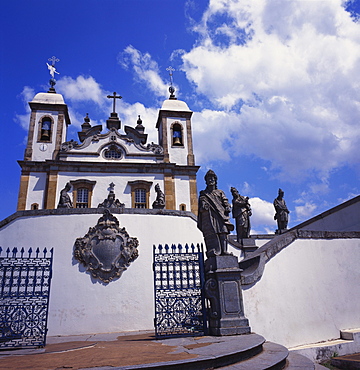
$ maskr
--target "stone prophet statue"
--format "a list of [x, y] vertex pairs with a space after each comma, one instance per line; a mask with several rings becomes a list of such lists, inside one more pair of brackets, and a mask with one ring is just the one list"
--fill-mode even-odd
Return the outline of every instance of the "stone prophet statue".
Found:
[[199, 202], [198, 221], [197, 226], [202, 231], [204, 238], [208, 257], [223, 255], [228, 255], [227, 248], [227, 236], [235, 227], [230, 223], [229, 218], [231, 207], [223, 191], [217, 188], [217, 176], [211, 169], [205, 174], [206, 189], [200, 192]]
[[156, 200], [154, 201], [152, 205], [153, 209], [164, 209], [165, 207], [165, 196], [163, 192], [161, 190], [159, 184], [156, 184], [155, 186], [155, 190], [157, 194]]
[[232, 203], [232, 211], [233, 217], [236, 221], [237, 242], [241, 243], [242, 239], [250, 237], [250, 217], [252, 214], [251, 207], [249, 203], [249, 197], [241, 196], [236, 188], [231, 187], [231, 192], [233, 196]]
[[59, 202], [57, 208], [73, 208], [72, 202], [69, 195], [67, 194], [70, 190], [71, 188], [71, 184], [68, 182], [62, 190], [61, 189]]
[[288, 220], [288, 215], [290, 212], [287, 207], [284, 198], [283, 200], [284, 192], [281, 188], [278, 191], [278, 197], [274, 200], [273, 204], [275, 209], [276, 214], [275, 212], [274, 220], [276, 220], [278, 225], [278, 229], [276, 231], [277, 234], [281, 234], [283, 230], [287, 230]]

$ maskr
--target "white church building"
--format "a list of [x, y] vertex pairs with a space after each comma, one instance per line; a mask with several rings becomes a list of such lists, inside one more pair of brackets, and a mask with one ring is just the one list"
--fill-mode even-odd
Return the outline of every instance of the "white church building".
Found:
[[[69, 335], [153, 329], [154, 309], [152, 260], [154, 245], [203, 243], [203, 237], [197, 226], [198, 191], [196, 178], [199, 167], [195, 164], [192, 135], [192, 112], [185, 102], [176, 99], [172, 92], [169, 99], [164, 101], [154, 124], [158, 131], [158, 143], [149, 143], [140, 116], [136, 125], [121, 127], [121, 121], [115, 109], [116, 92], [113, 96], [114, 107], [104, 129], [100, 126], [92, 126], [87, 115], [78, 136], [79, 141], [67, 141], [67, 130], [71, 120], [63, 96], [51, 88], [47, 93], [37, 93], [29, 104], [31, 109], [28, 138], [24, 159], [20, 161], [21, 176], [17, 212], [0, 222], [0, 246], [4, 248], [54, 248], [54, 257], [48, 323], [48, 335]], [[235, 245], [229, 248], [241, 261], [245, 316], [249, 319], [252, 330], [272, 341], [291, 347], [338, 338], [341, 330], [360, 329], [360, 196], [345, 203], [280, 235], [253, 236], [257, 250], [245, 253]], [[101, 206], [111, 194], [118, 202], [110, 210], [129, 236], [138, 239], [138, 257], [129, 264], [120, 277], [107, 282], [94, 278], [74, 256], [74, 249], [78, 238], [82, 238], [96, 226], [105, 209]], [[156, 204], [159, 194], [164, 202], [159, 208]]]

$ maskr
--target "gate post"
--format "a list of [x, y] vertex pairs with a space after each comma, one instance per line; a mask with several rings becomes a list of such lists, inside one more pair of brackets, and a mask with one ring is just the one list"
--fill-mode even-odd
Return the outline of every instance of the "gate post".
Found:
[[208, 258], [205, 262], [205, 271], [206, 275], [205, 290], [205, 295], [210, 301], [209, 334], [219, 336], [245, 334], [250, 333], [251, 329], [247, 318], [245, 317], [244, 312], [240, 278], [241, 270], [238, 265], [237, 257], [232, 255], [223, 255]]

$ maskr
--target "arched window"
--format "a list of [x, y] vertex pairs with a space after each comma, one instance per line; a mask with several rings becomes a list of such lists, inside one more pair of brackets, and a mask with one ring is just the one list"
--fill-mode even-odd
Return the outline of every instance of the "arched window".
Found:
[[186, 204], [182, 203], [182, 205], [181, 203], [179, 207], [181, 211], [186, 211]]
[[38, 203], [34, 203], [32, 204], [31, 205], [31, 210], [38, 210], [39, 208], [39, 204]]
[[172, 145], [175, 146], [182, 146], [184, 145], [183, 141], [182, 126], [180, 123], [175, 122], [172, 126]]
[[118, 160], [122, 158], [122, 151], [115, 145], [113, 145], [104, 150], [103, 154], [106, 159], [113, 160]]
[[52, 121], [50, 117], [43, 117], [40, 122], [39, 138], [38, 142], [39, 141], [51, 142], [52, 130]]

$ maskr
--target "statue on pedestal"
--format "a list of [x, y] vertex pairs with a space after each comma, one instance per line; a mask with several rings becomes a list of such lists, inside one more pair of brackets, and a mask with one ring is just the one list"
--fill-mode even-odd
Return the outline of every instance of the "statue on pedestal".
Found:
[[274, 199], [273, 205], [274, 203], [275, 213], [274, 220], [276, 220], [278, 225], [278, 229], [276, 230], [276, 234], [281, 234], [282, 232], [283, 231], [287, 229], [288, 221], [288, 215], [290, 212], [287, 207], [284, 198], [283, 200], [284, 192], [281, 188], [278, 192], [278, 197]]
[[251, 207], [249, 203], [249, 197], [241, 196], [236, 188], [231, 187], [231, 192], [233, 196], [232, 203], [232, 211], [233, 217], [236, 221], [237, 242], [241, 243], [242, 239], [250, 237], [250, 217], [252, 214]]
[[73, 208], [73, 205], [69, 195], [67, 194], [70, 190], [71, 188], [71, 184], [68, 182], [62, 190], [61, 189], [59, 202], [57, 208]]
[[154, 201], [152, 205], [153, 209], [164, 209], [165, 207], [165, 196], [163, 192], [161, 190], [159, 184], [156, 184], [155, 186], [155, 190], [157, 194], [156, 200]]
[[206, 253], [208, 257], [223, 255], [228, 255], [227, 248], [227, 236], [235, 227], [230, 223], [229, 218], [231, 207], [223, 191], [217, 188], [217, 176], [211, 169], [205, 174], [206, 189], [200, 192], [198, 214], [198, 227], [203, 233], [207, 251]]

